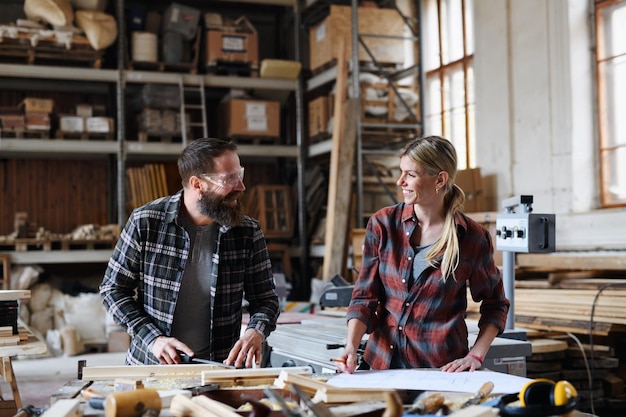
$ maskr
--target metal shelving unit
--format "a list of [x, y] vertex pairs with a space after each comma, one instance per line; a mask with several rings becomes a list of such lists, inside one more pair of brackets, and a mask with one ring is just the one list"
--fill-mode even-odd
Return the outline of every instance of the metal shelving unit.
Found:
[[[363, 198], [363, 165], [368, 155], [397, 155], [397, 150], [383, 149], [368, 149], [363, 147], [363, 132], [368, 129], [385, 129], [392, 130], [398, 134], [408, 134], [414, 132], [421, 133], [422, 127], [423, 114], [414, 114], [415, 123], [378, 123], [364, 122], [361, 117], [357, 117], [357, 137], [355, 157], [355, 182], [357, 189], [357, 219], [364, 219]], [[384, 74], [375, 57], [366, 45], [363, 38], [385, 38], [419, 42], [417, 33], [407, 36], [398, 37], [386, 35], [378, 35], [359, 33], [358, 28], [357, 0], [351, 0], [347, 3], [352, 7], [352, 55], [350, 59], [350, 68], [352, 79], [352, 88], [355, 97], [361, 97], [361, 86], [359, 80], [360, 69], [359, 52], [359, 45], [363, 45], [373, 64]], [[416, 75], [418, 82], [420, 105], [422, 101], [423, 76], [420, 64], [422, 58], [420, 55], [417, 59], [418, 64], [408, 68], [398, 69], [395, 73], [385, 76], [392, 87], [397, 80], [409, 75]], [[333, 66], [306, 80], [306, 91], [310, 92], [333, 82], [337, 77], [337, 67]], [[331, 140], [327, 140], [313, 144], [308, 147], [308, 157], [314, 157], [327, 154], [332, 150]], [[321, 6], [322, 0], [308, 0], [307, 7]], [[416, 0], [416, 15], [415, 20], [419, 25], [420, 17], [420, 2]], [[345, 1], [330, 1], [330, 4], [345, 4]], [[421, 47], [417, 49], [421, 56]], [[385, 182], [379, 178], [380, 183]], [[406, 17], [404, 21], [408, 24]]]
[[[150, 71], [134, 71], [125, 69], [126, 32], [123, 0], [117, 0], [115, 7], [119, 28], [117, 69], [102, 69], [38, 65], [0, 64], [0, 78], [38, 79], [44, 82], [53, 81], [101, 83], [114, 85], [117, 97], [117, 112], [115, 117], [117, 129], [117, 140], [64, 141], [51, 139], [17, 139], [0, 137], [0, 156], [11, 158], [31, 158], [114, 157], [117, 165], [117, 199], [118, 223], [123, 224], [125, 220], [125, 171], [127, 158], [168, 159], [178, 156], [182, 148], [182, 143], [139, 142], [127, 139], [125, 117], [125, 92], [127, 84], [143, 84], [150, 83], [178, 85], [182, 76], [184, 85], [197, 86], [203, 83], [206, 89], [217, 88], [249, 89], [278, 92], [294, 92], [296, 99], [295, 119], [296, 123], [296, 145], [239, 145], [239, 154], [244, 157], [261, 159], [274, 158], [293, 158], [297, 160], [299, 208], [304, 204], [304, 184], [302, 178], [304, 170], [304, 160], [302, 148], [302, 79], [293, 80], [224, 76], [209, 74], [187, 74]], [[53, 263], [106, 261], [111, 252], [106, 250], [91, 251], [76, 250], [67, 255], [58, 252], [36, 253], [28, 252], [30, 262]], [[274, 6], [292, 8], [295, 22], [294, 29], [296, 40], [300, 36], [297, 0], [220, 0], [226, 2]], [[12, 257], [15, 263], [26, 262], [21, 253], [13, 252]], [[301, 232], [300, 241], [303, 242], [304, 218], [299, 212], [298, 219]], [[300, 51], [295, 51], [298, 60]], [[301, 255], [307, 252], [300, 248]]]

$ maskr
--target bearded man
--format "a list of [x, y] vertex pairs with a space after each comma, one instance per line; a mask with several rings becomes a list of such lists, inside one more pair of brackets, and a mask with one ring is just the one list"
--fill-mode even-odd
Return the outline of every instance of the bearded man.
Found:
[[[192, 141], [177, 160], [183, 188], [175, 194], [152, 201], [134, 210], [125, 225], [108, 264], [100, 289], [104, 306], [115, 321], [126, 328], [131, 340], [125, 364], [181, 364], [181, 355], [220, 362], [237, 367], [260, 365], [264, 341], [274, 329], [280, 311], [266, 242], [258, 221], [243, 214], [241, 198], [245, 189], [243, 182], [244, 172], [234, 143], [223, 139], [203, 138]], [[245, 295], [250, 316], [245, 332], [241, 335], [243, 299]]]

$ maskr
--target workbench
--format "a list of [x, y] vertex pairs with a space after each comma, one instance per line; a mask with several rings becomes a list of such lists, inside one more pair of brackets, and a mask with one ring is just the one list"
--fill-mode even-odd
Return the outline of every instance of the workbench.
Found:
[[[267, 341], [270, 348], [270, 366], [276, 367], [287, 366], [302, 366], [309, 365], [318, 373], [334, 373], [336, 369], [330, 359], [340, 356], [343, 351], [347, 334], [347, 326], [345, 317], [319, 314], [301, 315], [300, 323], [284, 324], [278, 324], [276, 330], [270, 334]], [[526, 373], [526, 358], [532, 354], [532, 347], [531, 342], [504, 337], [496, 337], [484, 359], [483, 367], [490, 370], [525, 377]], [[468, 320], [468, 341], [470, 348], [474, 343], [478, 334], [477, 322]], [[363, 340], [364, 344], [367, 339], [367, 334]]]
[[[42, 417], [101, 417], [105, 415], [109, 417], [146, 417], [147, 414], [128, 411], [92, 408], [83, 396], [86, 390], [107, 396], [128, 393], [114, 388], [122, 377], [124, 381], [134, 380], [142, 387], [137, 390], [133, 404], [137, 407], [144, 407], [145, 392], [155, 393], [156, 389], [167, 391], [159, 394], [163, 400], [159, 413], [161, 417], [256, 417], [251, 411], [237, 408], [250, 400], [275, 400], [276, 395], [300, 410], [294, 413], [286, 413], [274, 408], [267, 417], [303, 417], [379, 417], [383, 416], [414, 417], [418, 415], [402, 413], [419, 397], [423, 399], [435, 395], [442, 396], [440, 406], [449, 407], [449, 415], [456, 417], [496, 417], [500, 415], [497, 403], [502, 393], [517, 393], [521, 378], [498, 372], [483, 371], [484, 377], [493, 379], [494, 390], [481, 405], [472, 405], [462, 409], [458, 408], [475, 396], [475, 392], [421, 390], [413, 392], [409, 389], [387, 387], [343, 387], [333, 384], [333, 377], [326, 381], [318, 375], [310, 373], [310, 367], [305, 371], [285, 368], [227, 369], [213, 367], [204, 369], [195, 365], [159, 365], [155, 366], [85, 367], [83, 377], [72, 381], [63, 388], [64, 394], [56, 397], [51, 408], [44, 413]], [[362, 373], [368, 374], [369, 384], [384, 384], [389, 380], [389, 373], [424, 373], [424, 382], [437, 386], [436, 380], [448, 376], [452, 380], [471, 379], [482, 371], [466, 372], [462, 375], [431, 370], [403, 370], [373, 371]], [[217, 378], [226, 381], [230, 378], [235, 385], [212, 388], [206, 379]], [[183, 411], [180, 404], [209, 407], [210, 412], [200, 409]], [[496, 387], [501, 386], [499, 379], [515, 381], [512, 386], [507, 385], [509, 391], [501, 391]], [[198, 384], [209, 388], [200, 393], [186, 389]], [[257, 378], [264, 372], [274, 373], [277, 378]], [[403, 376], [413, 384], [421, 377]], [[313, 405], [332, 414], [316, 411], [311, 407], [311, 400]], [[228, 412], [216, 412], [216, 407], [226, 407]], [[570, 416], [591, 416], [575, 411]], [[334, 378], [351, 377], [346, 374], [335, 374]], [[121, 403], [121, 396], [117, 396], [117, 406]], [[113, 375], [120, 376], [112, 381]], [[231, 375], [226, 378], [218, 375]], [[431, 417], [435, 414], [423, 414]]]

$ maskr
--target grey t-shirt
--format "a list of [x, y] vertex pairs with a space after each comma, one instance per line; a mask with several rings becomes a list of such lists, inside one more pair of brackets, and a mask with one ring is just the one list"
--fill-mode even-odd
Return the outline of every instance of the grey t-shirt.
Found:
[[415, 246], [414, 248], [415, 256], [414, 254], [413, 269], [412, 274], [409, 283], [409, 289], [416, 281], [417, 283], [422, 273], [430, 266], [426, 258], [426, 254], [431, 247], [434, 243], [424, 246]]
[[216, 223], [204, 226], [197, 226], [184, 216], [181, 216], [182, 225], [189, 234], [191, 244], [190, 249], [191, 254], [186, 264], [175, 310], [172, 326], [171, 335], [185, 343], [194, 351], [195, 357], [207, 359], [211, 359], [211, 352], [212, 348], [210, 320], [211, 314], [211, 285], [212, 257], [215, 251], [218, 227]]

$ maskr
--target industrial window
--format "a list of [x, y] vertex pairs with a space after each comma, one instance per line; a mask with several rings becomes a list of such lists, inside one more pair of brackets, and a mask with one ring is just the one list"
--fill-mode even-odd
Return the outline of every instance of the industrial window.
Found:
[[421, 35], [424, 41], [425, 101], [425, 134], [437, 134], [452, 140], [458, 153], [459, 169], [464, 169], [475, 166], [475, 146], [474, 111], [475, 107], [473, 65], [474, 41], [473, 14], [473, 0], [425, 0], [423, 18], [424, 30]]
[[601, 203], [603, 207], [626, 206], [626, 120], [624, 116], [626, 112], [626, 24], [626, 0], [616, 1], [596, 0], [595, 7], [597, 92], [598, 106], [599, 156], [601, 194]]

